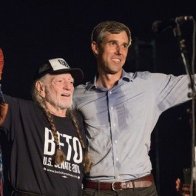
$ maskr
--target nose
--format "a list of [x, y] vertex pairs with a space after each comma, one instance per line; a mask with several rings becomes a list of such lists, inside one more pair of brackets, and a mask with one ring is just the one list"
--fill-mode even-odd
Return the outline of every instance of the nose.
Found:
[[72, 90], [74, 87], [72, 82], [65, 82], [64, 85], [64, 89], [68, 90]]
[[121, 47], [118, 43], [116, 46], [116, 52], [117, 54], [121, 54], [122, 52], [122, 45]]

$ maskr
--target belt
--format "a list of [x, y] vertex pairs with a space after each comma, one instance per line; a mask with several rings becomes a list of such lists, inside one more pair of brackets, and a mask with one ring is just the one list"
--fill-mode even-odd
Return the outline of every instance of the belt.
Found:
[[122, 182], [114, 182], [110, 183], [106, 182], [102, 182], [88, 181], [89, 180], [84, 181], [84, 189], [87, 188], [99, 190], [111, 190], [115, 191], [119, 190], [130, 189], [139, 188], [150, 187], [153, 183], [154, 181], [152, 173], [151, 175], [146, 176], [133, 180]]

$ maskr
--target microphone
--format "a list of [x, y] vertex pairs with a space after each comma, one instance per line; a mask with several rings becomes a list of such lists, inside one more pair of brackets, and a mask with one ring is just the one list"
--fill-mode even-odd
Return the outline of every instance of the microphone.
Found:
[[176, 27], [177, 24], [183, 24], [184, 22], [192, 20], [194, 18], [191, 16], [181, 16], [174, 18], [164, 21], [159, 21], [161, 20], [153, 22], [152, 27], [152, 31], [155, 33], [159, 33], [169, 28], [172, 28]]

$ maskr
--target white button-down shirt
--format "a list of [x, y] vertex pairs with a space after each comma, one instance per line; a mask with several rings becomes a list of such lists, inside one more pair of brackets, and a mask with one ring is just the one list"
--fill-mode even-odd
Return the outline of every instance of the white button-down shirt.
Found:
[[74, 102], [77, 109], [82, 112], [87, 130], [87, 137], [89, 145], [89, 152], [93, 162], [93, 166], [89, 178], [92, 180], [110, 181], [123, 180], [129, 180], [144, 176], [151, 173], [152, 166], [149, 155], [151, 134], [162, 112], [176, 105], [184, 102], [189, 99], [187, 95], [189, 91], [188, 86], [188, 76], [186, 75], [176, 76], [157, 73], [143, 72], [129, 73], [123, 71], [123, 76], [111, 90], [96, 87], [95, 83], [96, 82], [78, 86], [75, 90]]

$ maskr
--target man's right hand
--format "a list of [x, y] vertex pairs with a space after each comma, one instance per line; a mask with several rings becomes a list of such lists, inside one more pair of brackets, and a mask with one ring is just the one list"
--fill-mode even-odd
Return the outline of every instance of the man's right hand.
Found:
[[178, 193], [182, 196], [190, 196], [190, 184], [183, 184], [179, 178], [176, 180], [176, 189]]
[[[1, 100], [3, 100], [3, 94], [1, 90], [1, 96], [2, 94], [0, 105], [0, 126], [2, 125], [6, 117], [8, 110], [8, 104]], [[2, 77], [4, 62], [4, 57], [2, 49], [0, 47], [0, 82], [2, 78]]]

